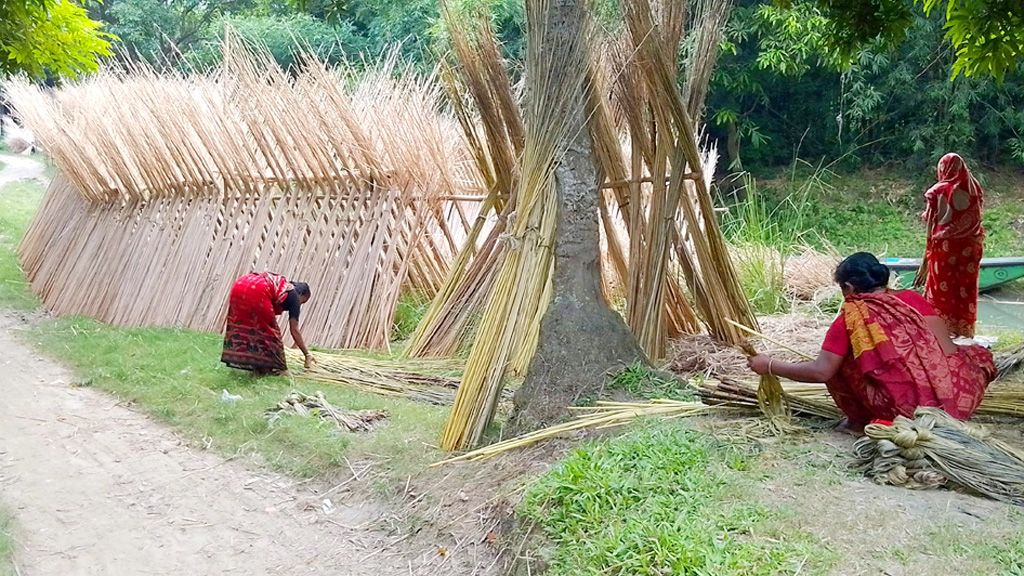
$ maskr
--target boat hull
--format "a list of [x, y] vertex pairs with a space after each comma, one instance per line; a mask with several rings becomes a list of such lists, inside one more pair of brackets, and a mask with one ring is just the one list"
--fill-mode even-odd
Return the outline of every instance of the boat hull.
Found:
[[[1010, 257], [1008, 258], [983, 258], [980, 265], [979, 282], [979, 292], [985, 292], [1024, 277], [1024, 258], [1018, 257]], [[914, 277], [921, 263], [921, 258], [889, 258], [882, 261], [898, 276], [900, 287], [908, 287], [912, 285]]]

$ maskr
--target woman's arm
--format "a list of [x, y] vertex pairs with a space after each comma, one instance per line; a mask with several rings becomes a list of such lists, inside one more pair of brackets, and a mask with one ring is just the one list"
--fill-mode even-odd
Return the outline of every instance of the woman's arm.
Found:
[[757, 374], [763, 375], [769, 373], [795, 381], [813, 383], [824, 383], [831, 379], [838, 371], [843, 361], [843, 357], [828, 351], [822, 350], [815, 361], [796, 363], [784, 362], [765, 355], [752, 356], [748, 358], [748, 367]]
[[954, 354], [958, 351], [958, 347], [952, 340], [949, 334], [947, 325], [941, 317], [932, 315], [930, 316], [924, 316], [924, 320], [929, 328], [936, 337], [941, 348], [946, 355]]
[[315, 361], [306, 346], [303, 337], [299, 328], [299, 323], [297, 318], [289, 318], [289, 324], [290, 332], [297, 347], [301, 350], [304, 355], [305, 361], [305, 368], [309, 368]]

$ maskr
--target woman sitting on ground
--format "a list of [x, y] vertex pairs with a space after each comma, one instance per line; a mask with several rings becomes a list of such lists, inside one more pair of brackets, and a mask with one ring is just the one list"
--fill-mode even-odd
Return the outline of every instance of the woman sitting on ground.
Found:
[[298, 325], [300, 306], [309, 300], [311, 293], [308, 285], [303, 282], [290, 282], [281, 275], [266, 272], [248, 274], [235, 281], [230, 293], [224, 344], [221, 361], [230, 367], [253, 371], [258, 374], [285, 374], [287, 369], [283, 343], [276, 316], [288, 310], [290, 332], [295, 343], [305, 356], [305, 367], [309, 368], [314, 361], [306, 346]]
[[840, 314], [828, 331], [816, 361], [797, 363], [782, 362], [766, 355], [753, 356], [748, 361], [749, 367], [758, 374], [771, 374], [802, 382], [824, 382], [837, 405], [846, 414], [851, 431], [860, 431], [873, 419], [890, 421], [898, 415], [911, 417], [918, 406], [940, 407], [956, 419], [967, 419], [980, 404], [987, 386], [997, 375], [991, 352], [980, 346], [958, 346], [951, 340], [945, 324], [928, 301], [913, 291], [890, 291], [887, 287], [891, 272], [871, 254], [860, 252], [847, 257], [836, 269], [834, 277], [846, 297]]

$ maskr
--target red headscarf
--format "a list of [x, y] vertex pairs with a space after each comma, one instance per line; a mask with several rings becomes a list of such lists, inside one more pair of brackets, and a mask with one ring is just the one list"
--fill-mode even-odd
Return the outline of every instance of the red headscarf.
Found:
[[[983, 191], [978, 181], [974, 178], [962, 157], [955, 153], [948, 153], [941, 158], [937, 167], [938, 183], [926, 191], [927, 209], [922, 217], [929, 223], [935, 237], [950, 238], [975, 237], [983, 234], [981, 218]], [[938, 224], [937, 201], [941, 196], [947, 203], [952, 203], [952, 196], [955, 191], [966, 191], [970, 199], [969, 208], [960, 216], [945, 224]]]

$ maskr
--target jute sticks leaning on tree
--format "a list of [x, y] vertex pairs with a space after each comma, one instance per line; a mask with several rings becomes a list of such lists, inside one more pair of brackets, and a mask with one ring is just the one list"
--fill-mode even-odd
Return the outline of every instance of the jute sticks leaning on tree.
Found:
[[234, 278], [251, 271], [272, 270], [311, 284], [316, 302], [302, 317], [306, 338], [324, 347], [388, 348], [396, 303], [402, 291], [411, 289], [430, 296], [441, 286], [479, 208], [483, 183], [471, 159], [456, 119], [441, 111], [439, 87], [431, 78], [393, 74], [393, 61], [366, 75], [347, 94], [342, 70], [330, 70], [312, 59], [292, 78], [259, 52], [244, 47], [228, 35], [224, 67], [213, 74], [177, 78], [140, 69], [118, 75], [106, 73], [49, 94], [23, 83], [8, 89], [17, 112], [45, 146], [60, 170], [21, 246], [21, 261], [45, 306], [58, 314], [84, 314], [118, 325], [175, 325], [218, 332], [222, 327], [226, 297]]
[[[554, 208], [558, 193], [551, 176], [571, 135], [564, 129], [568, 98], [576, 97], [580, 85], [588, 86], [588, 122], [599, 170], [617, 205], [601, 207], [605, 233], [618, 274], [627, 276], [627, 320], [649, 356], [661, 355], [669, 321], [680, 330], [696, 330], [696, 317], [675, 282], [678, 272], [686, 280], [703, 322], [715, 336], [753, 351], [742, 333], [731, 322], [756, 328], [756, 320], [740, 287], [725, 241], [717, 222], [705, 172], [709, 163], [700, 153], [690, 107], [702, 107], [701, 79], [706, 83], [714, 57], [696, 55], [686, 96], [677, 89], [676, 53], [684, 31], [683, 12], [662, 11], [663, 22], [657, 22], [648, 0], [625, 1], [626, 31], [609, 100], [601, 80], [602, 74], [591, 48], [593, 38], [587, 30], [577, 36], [583, 48], [561, 52], [557, 75], [549, 72], [552, 51], [541, 45], [549, 1], [528, 2], [527, 89], [524, 99], [526, 137], [518, 184], [510, 196], [516, 200], [516, 219], [503, 254], [501, 272], [493, 285], [476, 334], [467, 370], [441, 445], [450, 450], [477, 444], [490, 421], [507, 367], [522, 368], [521, 360], [532, 353], [539, 325], [537, 320], [550, 298], [550, 243], [554, 238]], [[712, 52], [724, 21], [722, 3], [700, 2], [697, 44]], [[788, 413], [777, 378], [766, 377], [759, 396], [764, 410], [782, 427]], [[618, 135], [627, 134], [630, 145], [628, 169]], [[629, 236], [629, 255], [622, 248], [621, 234]], [[613, 226], [613, 210], [625, 231]], [[566, 54], [583, 54], [578, 58], [565, 58]]]
[[[504, 68], [497, 42], [488, 24], [484, 22], [471, 32], [449, 12], [442, 2], [458, 64], [457, 68], [442, 62], [442, 76], [476, 165], [487, 187], [487, 196], [469, 233], [469, 239], [453, 262], [449, 274], [408, 343], [406, 350], [408, 356], [449, 356], [457, 350], [471, 332], [473, 321], [481, 315], [488, 294], [498, 273], [506, 244], [502, 239], [516, 210], [519, 167], [517, 163], [523, 152], [525, 138], [522, 118], [510, 79]], [[490, 216], [495, 221], [480, 243]]]

